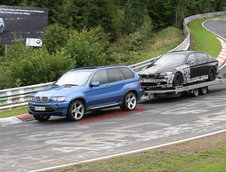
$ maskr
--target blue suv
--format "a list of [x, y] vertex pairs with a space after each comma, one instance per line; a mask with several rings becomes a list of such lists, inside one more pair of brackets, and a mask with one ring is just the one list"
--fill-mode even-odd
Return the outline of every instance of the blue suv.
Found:
[[115, 106], [120, 106], [124, 110], [132, 110], [136, 108], [137, 102], [141, 99], [142, 91], [139, 77], [133, 70], [126, 66], [99, 66], [97, 67], [91, 67], [79, 68], [71, 70], [66, 73], [56, 82], [50, 87], [40, 91], [31, 95], [30, 100], [28, 103], [29, 113], [33, 115], [36, 120], [42, 121], [46, 121], [52, 116], [64, 116], [72, 120], [80, 120], [84, 115], [86, 111], [92, 110]]

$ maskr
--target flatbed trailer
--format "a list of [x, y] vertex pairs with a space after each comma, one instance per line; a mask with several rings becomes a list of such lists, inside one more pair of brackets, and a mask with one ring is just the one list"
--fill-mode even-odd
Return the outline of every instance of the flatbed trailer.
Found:
[[204, 95], [208, 93], [208, 87], [214, 85], [221, 84], [226, 81], [226, 79], [222, 79], [218, 78], [216, 80], [212, 81], [208, 81], [200, 83], [193, 84], [185, 86], [178, 87], [170, 89], [162, 89], [156, 90], [152, 89], [148, 90], [144, 90], [143, 97], [143, 99], [147, 99], [152, 100], [157, 98], [172, 97], [178, 97], [184, 93], [186, 93], [196, 97], [197, 96], [200, 94]]

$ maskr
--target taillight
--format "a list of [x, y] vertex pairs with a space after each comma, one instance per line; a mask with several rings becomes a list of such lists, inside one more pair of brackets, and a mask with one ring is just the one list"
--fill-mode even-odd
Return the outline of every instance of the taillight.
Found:
[[139, 82], [139, 86], [141, 89], [141, 82]]

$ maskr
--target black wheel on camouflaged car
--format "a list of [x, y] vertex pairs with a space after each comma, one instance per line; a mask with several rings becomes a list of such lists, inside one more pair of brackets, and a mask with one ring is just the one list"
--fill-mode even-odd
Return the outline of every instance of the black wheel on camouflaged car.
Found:
[[212, 67], [209, 69], [208, 78], [209, 81], [214, 81], [216, 78], [216, 69], [213, 67]]
[[183, 82], [183, 77], [181, 73], [176, 73], [174, 77], [173, 86], [176, 87], [182, 86]]

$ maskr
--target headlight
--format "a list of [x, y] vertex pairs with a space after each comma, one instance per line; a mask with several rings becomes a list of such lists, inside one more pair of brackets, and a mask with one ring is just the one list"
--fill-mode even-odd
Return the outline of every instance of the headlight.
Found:
[[157, 78], [165, 78], [163, 77], [168, 76], [172, 74], [172, 72], [163, 72], [165, 73], [160, 73]]
[[51, 100], [52, 102], [61, 101], [65, 101], [66, 99], [66, 97], [52, 97]]
[[31, 101], [35, 101], [35, 98], [32, 96], [30, 96], [28, 100]]

